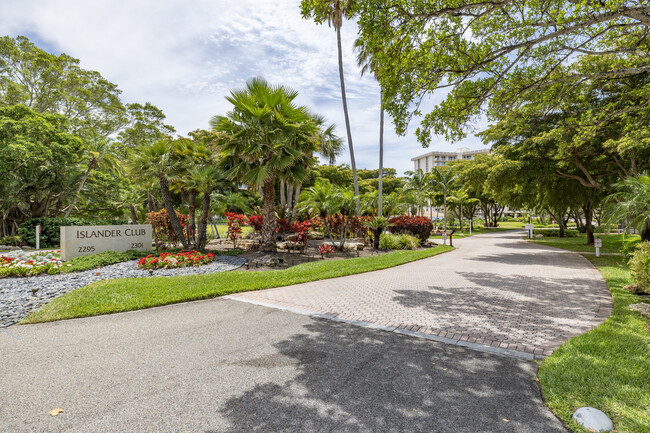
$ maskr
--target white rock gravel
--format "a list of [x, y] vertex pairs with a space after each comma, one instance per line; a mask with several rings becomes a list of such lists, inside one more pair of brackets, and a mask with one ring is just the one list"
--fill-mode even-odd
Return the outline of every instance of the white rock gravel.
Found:
[[167, 276], [216, 273], [236, 269], [245, 264], [247, 260], [241, 257], [231, 256], [217, 256], [211, 264], [195, 267], [155, 270], [151, 275], [149, 271], [136, 268], [137, 260], [128, 261], [91, 270], [57, 275], [42, 275], [31, 277], [16, 277], [0, 279], [0, 328], [15, 324], [31, 312], [41, 307], [56, 297], [96, 281], [120, 278], [143, 278], [153, 276]]

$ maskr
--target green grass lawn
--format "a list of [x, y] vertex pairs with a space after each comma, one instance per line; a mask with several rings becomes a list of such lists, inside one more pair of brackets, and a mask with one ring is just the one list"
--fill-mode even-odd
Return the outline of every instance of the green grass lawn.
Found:
[[648, 323], [640, 313], [628, 310], [628, 305], [642, 302], [642, 298], [623, 290], [623, 286], [632, 282], [629, 271], [621, 256], [587, 257], [605, 277], [614, 301], [614, 312], [605, 322], [593, 330], [571, 339], [542, 362], [539, 372], [539, 376], [546, 403], [562, 420], [576, 432], [588, 432], [570, 419], [575, 410], [583, 406], [591, 406], [603, 411], [613, 420], [617, 433], [650, 433], [650, 333], [647, 328]]
[[[513, 230], [520, 227], [507, 227], [509, 226], [502, 227], [502, 226], [495, 228], [490, 227], [486, 227], [475, 225], [472, 229], [472, 235], [505, 231]], [[453, 236], [455, 238], [461, 238], [469, 236], [469, 226], [464, 224], [462, 233], [459, 229]], [[442, 239], [442, 235], [432, 235], [428, 238], [435, 239]], [[512, 224], [510, 223], [499, 223], [500, 225], [505, 224]], [[519, 224], [517, 223], [511, 223], [514, 224]]]
[[[595, 247], [592, 245], [587, 245], [587, 238], [586, 234], [581, 234], [577, 237], [571, 238], [567, 238], [551, 237], [531, 240], [529, 241], [543, 245], [556, 247], [578, 252], [591, 252], [595, 253]], [[620, 253], [623, 246], [623, 234], [612, 235], [596, 234], [596, 237], [602, 238], [603, 246], [600, 250], [601, 253]], [[625, 237], [625, 242], [635, 242], [641, 238], [637, 235], [631, 235], [627, 234]]]
[[[224, 225], [216, 225], [219, 234], [221, 238], [225, 238], [228, 229], [227, 225], [223, 224]], [[216, 238], [216, 234], [213, 225], [208, 225], [207, 233], [209, 238]], [[242, 237], [244, 237], [248, 234], [253, 231], [253, 228], [249, 226], [242, 226]]]
[[342, 260], [324, 260], [302, 264], [287, 269], [261, 272], [235, 271], [201, 275], [108, 280], [100, 281], [70, 292], [53, 300], [41, 309], [32, 313], [19, 323], [34, 323], [128, 311], [187, 301], [210, 298], [234, 293], [257, 290], [355, 274], [386, 268], [429, 257], [452, 250], [447, 246], [438, 246], [434, 248], [411, 251], [394, 251], [383, 255]]

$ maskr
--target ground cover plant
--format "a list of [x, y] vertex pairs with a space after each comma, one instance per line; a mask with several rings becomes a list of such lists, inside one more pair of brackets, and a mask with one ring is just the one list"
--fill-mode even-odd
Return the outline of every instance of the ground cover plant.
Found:
[[30, 276], [38, 275], [43, 273], [58, 274], [62, 265], [61, 260], [50, 253], [37, 255], [28, 255], [21, 250], [18, 250], [4, 255], [0, 255], [0, 278], [5, 277]]
[[155, 277], [143, 279], [121, 279], [100, 281], [68, 293], [55, 299], [41, 309], [29, 315], [20, 323], [34, 323], [79, 317], [83, 317], [134, 310], [175, 303], [215, 297], [235, 293], [283, 286], [383, 269], [436, 255], [454, 249], [447, 246], [438, 246], [433, 248], [411, 251], [395, 251], [379, 256], [356, 258], [341, 260], [324, 260], [302, 264], [287, 269], [261, 272], [235, 271], [211, 274], [167, 277]]
[[589, 431], [577, 425], [571, 418], [574, 411], [583, 406], [594, 407], [603, 411], [613, 420], [617, 433], [650, 433], [650, 361], [650, 334], [647, 321], [640, 313], [627, 309], [630, 304], [644, 302], [643, 298], [621, 289], [633, 280], [622, 256], [586, 256], [599, 270], [609, 286], [615, 306], [610, 317], [595, 329], [571, 339], [559, 348], [540, 365], [539, 378], [547, 405], [575, 432], [585, 433]]

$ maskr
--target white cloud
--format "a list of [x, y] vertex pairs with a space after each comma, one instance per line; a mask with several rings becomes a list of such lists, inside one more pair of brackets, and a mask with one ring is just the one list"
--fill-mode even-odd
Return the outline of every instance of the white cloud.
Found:
[[[326, 116], [329, 121], [337, 124], [339, 135], [346, 136], [340, 95], [335, 32], [326, 25], [317, 25], [300, 17], [298, 0], [257, 1], [253, 0], [226, 1], [136, 0], [59, 0], [55, 2], [47, 0], [0, 0], [0, 33], [15, 36], [23, 33], [44, 49], [65, 53], [80, 59], [83, 67], [96, 70], [121, 88], [126, 102], [151, 102], [165, 112], [168, 121], [181, 134], [200, 128], [207, 128], [210, 116], [226, 112], [228, 104], [224, 97], [231, 88], [243, 86], [248, 78], [259, 75], [272, 82], [280, 82], [299, 90], [299, 102]], [[378, 86], [371, 77], [360, 77], [352, 47], [357, 31], [354, 22], [345, 22], [342, 31], [346, 85], [357, 166], [361, 168], [377, 168], [379, 111]], [[412, 136], [398, 137], [387, 122], [385, 142], [385, 165], [401, 172], [412, 168], [410, 158], [425, 152]], [[462, 146], [441, 141], [434, 146], [444, 151]], [[483, 147], [477, 139], [471, 138], [461, 143], [472, 148]], [[349, 157], [344, 155], [339, 162], [349, 162]]]

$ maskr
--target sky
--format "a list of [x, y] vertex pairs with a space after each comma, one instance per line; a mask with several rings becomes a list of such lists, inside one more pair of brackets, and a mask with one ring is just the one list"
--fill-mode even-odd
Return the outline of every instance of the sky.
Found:
[[[164, 111], [168, 122], [182, 136], [195, 129], [209, 129], [209, 118], [227, 112], [230, 104], [224, 98], [231, 89], [240, 88], [253, 76], [262, 76], [269, 82], [287, 85], [299, 91], [297, 102], [326, 117], [328, 123], [336, 123], [338, 136], [346, 137], [341, 99], [334, 29], [300, 18], [299, 0], [194, 0], [190, 2], [178, 0], [0, 0], [0, 35], [25, 35], [42, 49], [56, 54], [65, 53], [79, 59], [82, 67], [98, 71], [121, 89], [123, 102], [150, 102]], [[343, 58], [350, 120], [357, 168], [378, 168], [379, 88], [372, 76], [360, 76], [352, 46], [358, 30], [355, 23], [348, 21], [342, 27]], [[386, 123], [384, 143], [384, 165], [402, 172], [413, 168], [411, 158], [433, 150], [452, 151], [461, 147], [480, 149], [485, 147], [474, 135], [456, 144], [437, 136], [429, 149], [423, 149], [413, 134], [417, 126], [413, 123], [407, 136], [397, 136], [391, 123]], [[337, 159], [337, 163], [350, 163], [348, 150]], [[431, 104], [442, 96], [432, 95]]]

